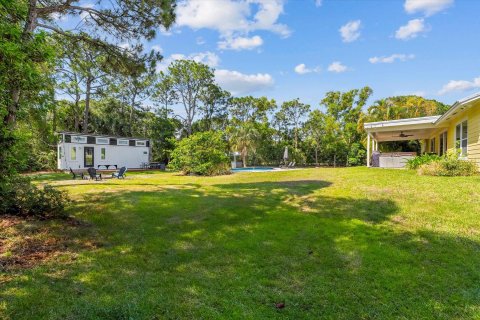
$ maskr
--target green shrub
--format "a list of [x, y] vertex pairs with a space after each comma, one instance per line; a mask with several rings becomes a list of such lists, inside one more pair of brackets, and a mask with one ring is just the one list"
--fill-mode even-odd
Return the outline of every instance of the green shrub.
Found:
[[425, 155], [418, 156], [411, 159], [407, 161], [406, 167], [409, 169], [416, 170], [421, 166], [430, 163], [441, 160], [441, 157], [435, 154], [423, 154]]
[[209, 131], [196, 133], [178, 142], [176, 148], [171, 154], [172, 160], [169, 164], [174, 170], [180, 171], [184, 174], [193, 174], [209, 176], [225, 174], [230, 173], [230, 168], [229, 164], [230, 160], [227, 154], [227, 146], [220, 132], [215, 132]]
[[351, 166], [356, 166], [364, 164], [366, 157], [366, 151], [360, 143], [353, 143], [348, 153], [348, 165]]
[[31, 216], [43, 218], [62, 218], [67, 216], [65, 208], [70, 199], [65, 191], [60, 191], [48, 185], [41, 188], [31, 183], [30, 179], [20, 176], [15, 176], [10, 179], [2, 182], [0, 185], [0, 214], [7, 214], [25, 216]]
[[449, 152], [443, 157], [440, 160], [421, 165], [418, 169], [418, 175], [444, 176], [470, 176], [474, 175], [478, 173], [478, 167], [475, 162], [461, 159], [458, 152], [453, 151]]

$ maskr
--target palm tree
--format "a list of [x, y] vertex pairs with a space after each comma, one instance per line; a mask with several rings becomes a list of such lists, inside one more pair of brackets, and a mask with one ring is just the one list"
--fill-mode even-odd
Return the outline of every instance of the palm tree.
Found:
[[251, 122], [245, 122], [235, 127], [230, 127], [230, 141], [234, 149], [240, 151], [243, 164], [245, 168], [247, 165], [247, 157], [249, 151], [255, 151], [256, 146], [259, 133], [256, 127]]

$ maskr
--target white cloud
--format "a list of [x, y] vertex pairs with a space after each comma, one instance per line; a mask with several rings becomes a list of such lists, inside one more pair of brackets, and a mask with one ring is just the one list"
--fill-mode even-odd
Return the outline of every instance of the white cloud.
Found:
[[[86, 20], [91, 15], [88, 12], [84, 11], [83, 10], [80, 14], [81, 19], [85, 19]], [[90, 3], [84, 3], [86, 4], [82, 4], [81, 7], [88, 8], [90, 9], [95, 7], [95, 5]]]
[[402, 26], [396, 31], [395, 36], [397, 39], [406, 40], [412, 39], [417, 37], [420, 33], [424, 33], [428, 31], [428, 29], [425, 25], [424, 23], [424, 19], [414, 19], [409, 21], [406, 25]]
[[197, 37], [196, 40], [197, 45], [202, 45], [206, 43], [206, 42], [203, 37]]
[[163, 50], [160, 45], [154, 45], [150, 48], [153, 50], [157, 52], [162, 53], [163, 51]]
[[322, 6], [322, 4], [323, 0], [315, 0], [315, 6], [318, 7]]
[[194, 61], [203, 63], [211, 67], [215, 67], [219, 65], [220, 59], [215, 53], [208, 51], [205, 52], [195, 53], [189, 56], [188, 59], [194, 60]]
[[215, 77], [220, 86], [235, 95], [246, 94], [256, 91], [267, 89], [273, 87], [274, 81], [271, 75], [267, 73], [263, 74], [262, 73], [252, 74], [244, 74], [236, 71], [220, 69], [215, 71]]
[[118, 45], [119, 47], [126, 50], [130, 49], [130, 47], [131, 47], [129, 43], [125, 42], [126, 43], [122, 43]]
[[241, 50], [250, 50], [260, 46], [263, 44], [263, 39], [259, 36], [255, 35], [257, 36], [249, 37], [242, 37], [232, 38], [230, 37], [222, 41], [218, 42], [218, 47], [221, 49], [230, 50], [228, 49], [240, 51]]
[[420, 12], [425, 14], [426, 16], [430, 16], [439, 12], [440, 12], [449, 7], [454, 3], [454, 0], [406, 0], [404, 4], [404, 8], [407, 13], [412, 14]]
[[410, 60], [415, 58], [415, 55], [411, 54], [408, 55], [404, 54], [393, 54], [389, 56], [374, 57], [370, 58], [369, 57], [369, 62], [373, 64], [382, 63], [392, 63], [398, 60], [399, 61], [405, 61]]
[[328, 71], [333, 72], [340, 73], [344, 72], [348, 70], [348, 68], [340, 62], [338, 61], [336, 61], [332, 63], [328, 66]]
[[360, 36], [361, 21], [359, 20], [354, 20], [356, 21], [351, 21], [344, 25], [339, 29], [343, 42], [352, 42], [358, 39]]
[[55, 12], [50, 14], [50, 18], [57, 21], [61, 21], [63, 22], [67, 20], [68, 18], [69, 17], [65, 14], [62, 14], [58, 12]]
[[238, 1], [232, 0], [182, 0], [177, 7], [177, 25], [189, 27], [195, 29], [199, 29], [203, 28], [216, 30], [224, 37], [240, 34], [244, 35], [256, 30], [264, 30], [273, 32], [285, 37], [290, 35], [291, 32], [287, 26], [276, 21], [283, 12], [283, 0], [242, 0]]
[[173, 54], [163, 59], [157, 67], [157, 71], [165, 71], [172, 62], [176, 60], [192, 60], [203, 63], [213, 68], [219, 65], [220, 59], [215, 53], [208, 51], [205, 52], [193, 53], [189, 55], [179, 53]]
[[466, 91], [478, 88], [480, 88], [480, 77], [476, 77], [478, 78], [474, 78], [472, 81], [462, 80], [452, 80], [445, 84], [439, 92], [440, 95], [446, 94], [451, 92], [462, 91]]
[[318, 67], [312, 68], [314, 69], [309, 68], [308, 69], [304, 63], [297, 65], [294, 69], [295, 72], [299, 74], [305, 74], [315, 72], [317, 73], [320, 72], [320, 68]]

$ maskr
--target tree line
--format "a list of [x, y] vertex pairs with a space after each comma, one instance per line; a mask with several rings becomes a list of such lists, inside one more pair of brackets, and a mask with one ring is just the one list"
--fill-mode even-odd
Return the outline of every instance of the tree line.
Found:
[[[280, 103], [266, 97], [233, 96], [215, 82], [214, 70], [205, 64], [190, 60], [179, 60], [172, 62], [165, 70], [159, 71], [156, 56], [146, 56], [142, 62], [136, 61], [136, 68], [130, 71], [121, 69], [102, 52], [93, 52], [89, 46], [76, 45], [77, 50], [71, 50], [69, 43], [55, 42], [61, 54], [53, 70], [52, 92], [56, 93], [48, 107], [27, 116], [27, 125], [23, 131], [29, 146], [26, 150], [35, 150], [30, 156], [29, 170], [53, 167], [55, 162], [54, 146], [56, 142], [54, 132], [60, 130], [111, 135], [148, 137], [152, 142], [152, 160], [168, 163], [176, 141], [198, 132], [221, 131], [228, 146], [227, 152], [239, 152], [244, 165], [278, 165], [282, 160], [285, 147], [289, 147], [290, 159], [300, 165], [333, 165], [348, 166], [364, 164], [366, 155], [363, 122], [440, 114], [448, 107], [435, 101], [415, 96], [400, 96], [380, 100], [367, 107], [367, 103], [373, 92], [369, 86], [344, 92], [336, 91], [328, 92], [317, 106], [310, 106], [298, 98]], [[383, 147], [397, 149], [402, 145], [390, 144]], [[37, 124], [32, 131], [32, 123]]]

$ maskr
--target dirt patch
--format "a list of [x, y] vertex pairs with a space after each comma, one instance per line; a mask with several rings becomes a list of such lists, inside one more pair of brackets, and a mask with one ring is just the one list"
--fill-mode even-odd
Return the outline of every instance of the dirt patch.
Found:
[[0, 271], [4, 271], [21, 268], [31, 268], [51, 260], [61, 255], [65, 255], [74, 260], [78, 250], [93, 249], [97, 248], [97, 241], [91, 241], [91, 225], [76, 219], [72, 218], [61, 220], [41, 220], [11, 216], [2, 216], [0, 219]]

